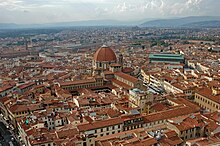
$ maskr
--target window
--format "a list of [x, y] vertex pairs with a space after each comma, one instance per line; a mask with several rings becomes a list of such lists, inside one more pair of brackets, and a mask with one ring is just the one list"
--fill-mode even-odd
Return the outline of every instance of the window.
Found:
[[106, 133], [106, 135], [109, 135], [109, 133]]

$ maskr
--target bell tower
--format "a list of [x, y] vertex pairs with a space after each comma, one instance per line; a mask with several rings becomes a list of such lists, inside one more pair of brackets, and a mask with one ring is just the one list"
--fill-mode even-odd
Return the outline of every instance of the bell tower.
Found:
[[121, 66], [122, 68], [123, 66], [123, 55], [120, 53], [119, 55], [118, 62]]

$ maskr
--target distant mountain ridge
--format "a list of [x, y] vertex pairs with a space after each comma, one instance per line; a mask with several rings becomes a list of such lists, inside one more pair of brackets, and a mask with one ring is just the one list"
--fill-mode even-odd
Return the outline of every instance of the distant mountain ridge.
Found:
[[[200, 27], [206, 27], [206, 24], [210, 23], [207, 25], [207, 27], [213, 22], [215, 22], [215, 27], [220, 27], [219, 25], [216, 25], [219, 20], [220, 22], [220, 16], [191, 16], [189, 17], [180, 18], [172, 19], [160, 19], [156, 20], [148, 21], [140, 25], [142, 27], [190, 27], [195, 26]], [[212, 28], [214, 26], [213, 24]]]
[[17, 27], [17, 24], [13, 23], [0, 23], [0, 28], [13, 27]]
[[151, 18], [145, 20], [135, 21], [123, 21], [107, 19], [105, 20], [88, 20], [82, 21], [62, 22], [55, 23], [37, 24], [24, 24], [6, 23], [0, 23], [0, 29], [10, 29], [29, 28], [43, 28], [62, 27], [67, 27], [86, 26], [131, 26], [150, 27], [216, 27], [220, 28], [219, 22], [220, 20], [220, 16], [192, 16], [188, 17], [171, 19], [160, 19], [154, 20]]
[[220, 28], [220, 20], [215, 20], [211, 21], [203, 21], [199, 22], [189, 23], [182, 26], [184, 27], [189, 27], [196, 28], [194, 27], [207, 28]]
[[[64, 22], [51, 23], [41, 24], [23, 24], [5, 23], [0, 23], [0, 29], [5, 29], [22, 28], [40, 28], [57, 27], [66, 27], [83, 26], [135, 26], [140, 24], [144, 22], [143, 20], [141, 21], [124, 21], [105, 19], [107, 20], [88, 20], [82, 21]], [[153, 19], [149, 19], [147, 20], [151, 20]]]

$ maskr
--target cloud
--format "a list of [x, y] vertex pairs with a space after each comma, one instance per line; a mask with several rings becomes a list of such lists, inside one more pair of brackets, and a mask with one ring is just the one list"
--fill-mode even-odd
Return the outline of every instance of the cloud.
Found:
[[198, 15], [219, 15], [220, 11], [218, 7], [220, 4], [220, 0], [0, 0], [0, 22], [10, 21], [14, 22], [25, 23], [34, 23], [38, 22], [41, 23], [65, 21], [97, 19], [106, 19], [129, 20], [151, 18], [157, 18], [176, 17]]
[[96, 9], [95, 7], [95, 14], [97, 14], [97, 16], [105, 16], [109, 14], [109, 9], [107, 8], [101, 8], [97, 7]]
[[154, 9], [160, 7], [161, 4], [162, 6], [163, 1], [161, 0], [150, 0], [146, 2], [145, 8], [148, 9]]
[[31, 12], [27, 10], [23, 10], [24, 13], [28, 13]]
[[202, 0], [188, 0], [185, 5], [186, 5], [187, 8], [192, 8], [192, 7], [196, 9], [200, 9], [200, 5], [202, 2]]
[[125, 13], [129, 14], [134, 12], [135, 10], [136, 12], [140, 11], [140, 5], [137, 3], [129, 2], [129, 0], [127, 1], [123, 1], [119, 3], [115, 6], [114, 7], [112, 10], [114, 13], [118, 13], [120, 14]]
[[3, 8], [7, 8], [9, 10], [13, 10], [18, 7], [20, 8], [22, 5], [21, 5], [23, 1], [19, 0], [0, 0], [0, 8], [3, 7]]
[[123, 12], [127, 11], [128, 7], [127, 8], [125, 1], [123, 4], [119, 4], [116, 8], [121, 12]]
[[196, 11], [197, 13], [200, 8], [200, 4], [202, 3], [202, 0], [187, 0], [181, 3], [179, 2], [180, 3], [176, 3], [172, 5], [171, 5], [169, 9], [170, 9], [170, 14], [173, 15], [181, 15], [194, 14], [192, 13], [193, 11], [195, 15], [196, 13], [197, 15]]
[[204, 1], [200, 0], [178, 0], [180, 1], [172, 0], [147, 0], [142, 8], [144, 12], [148, 12], [155, 13], [158, 15], [169, 16], [181, 15], [194, 14], [191, 12], [195, 12], [195, 15], [197, 11], [200, 10], [201, 4]]
[[155, 11], [160, 13], [161, 14], [165, 13], [164, 12], [165, 6], [165, 2], [162, 0], [148, 0], [150, 1], [146, 1], [144, 5], [145, 6], [140, 6], [144, 12], [147, 11]]

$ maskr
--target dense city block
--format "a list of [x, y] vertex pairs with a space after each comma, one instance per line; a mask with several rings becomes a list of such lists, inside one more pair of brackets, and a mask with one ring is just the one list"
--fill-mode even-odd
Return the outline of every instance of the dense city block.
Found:
[[0, 31], [0, 145], [45, 146], [181, 146], [220, 145], [220, 38], [220, 28], [172, 28], [120, 27], [94, 26], [92, 27], [81, 27], [29, 29], [19, 29], [9, 30], [5, 29]]

